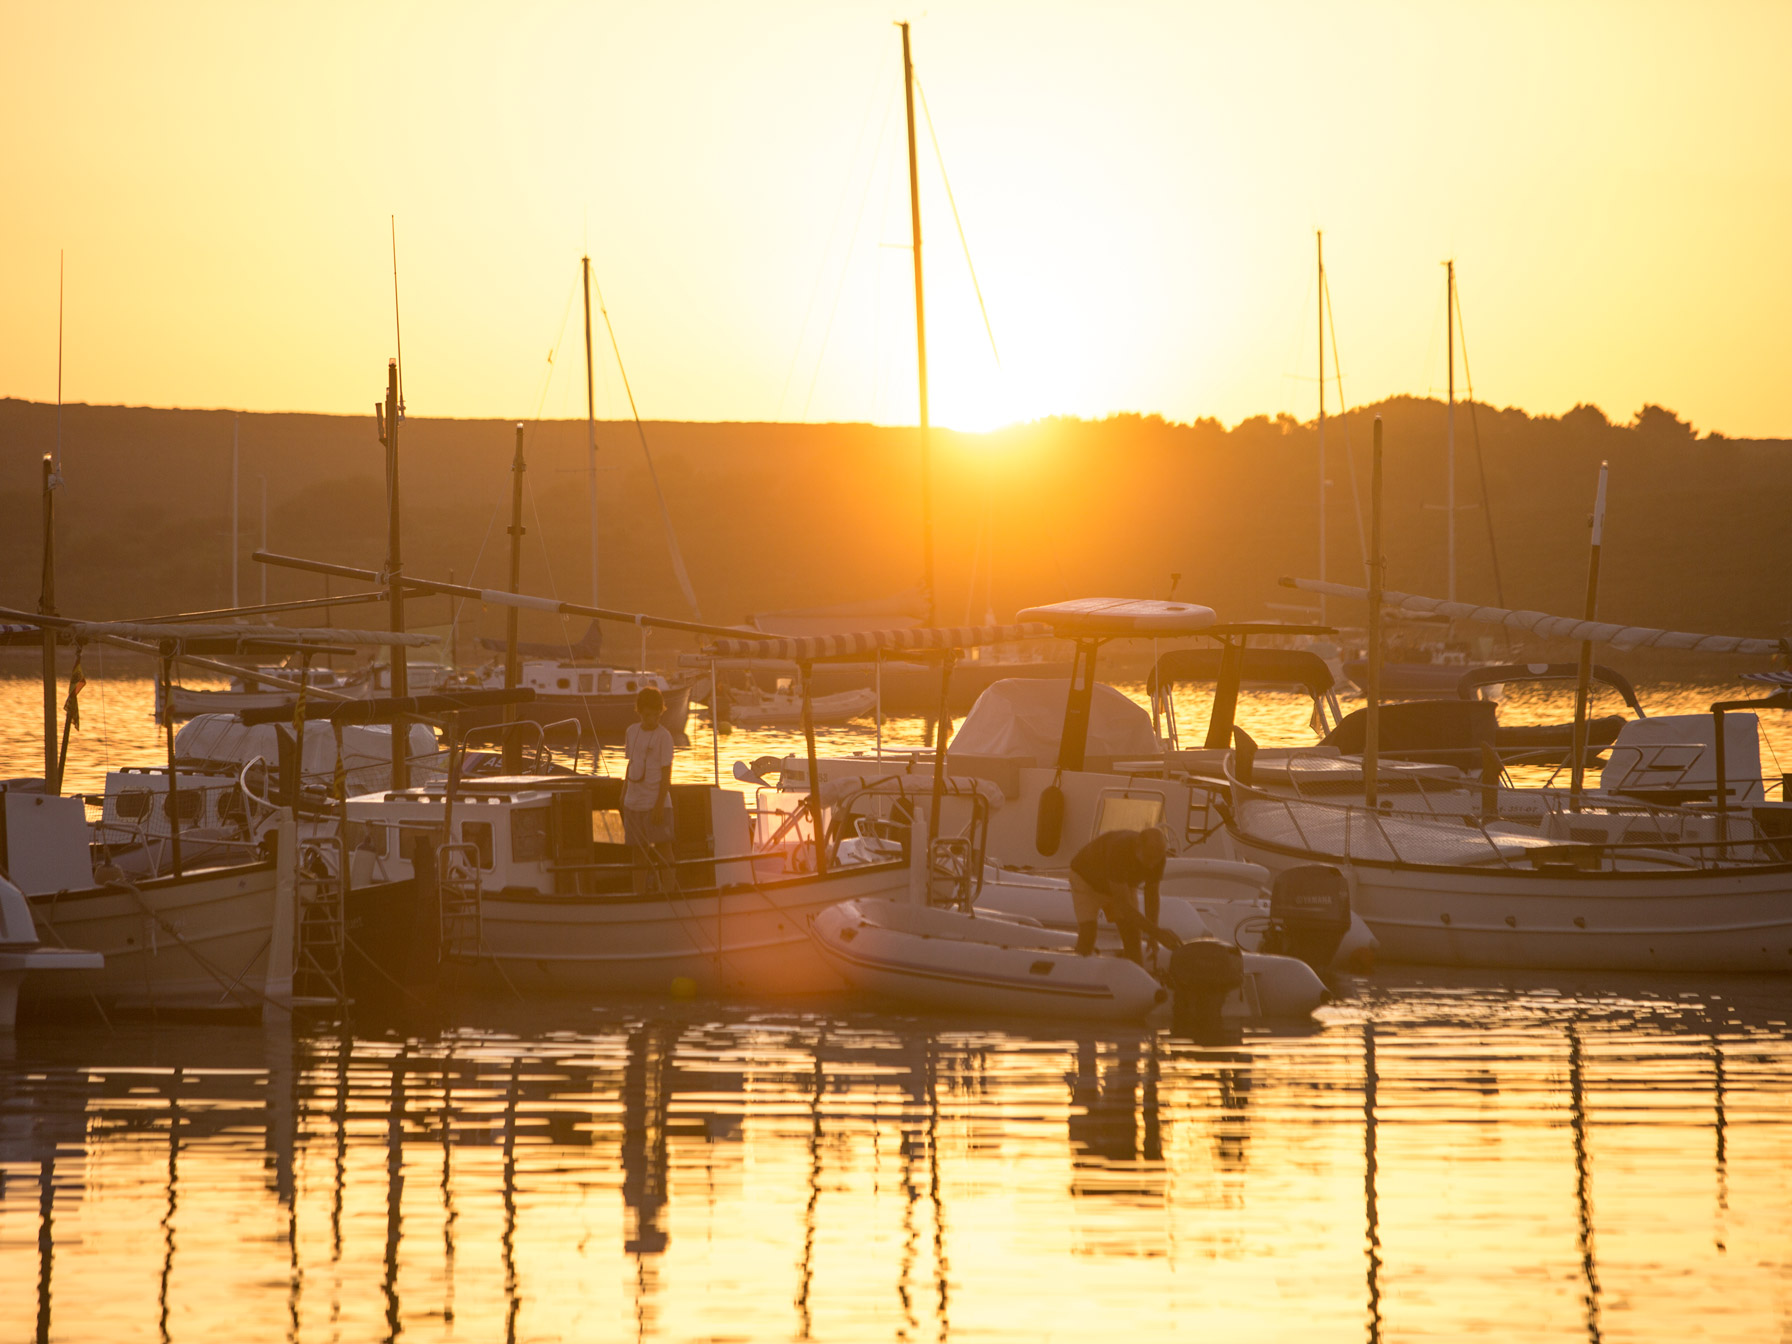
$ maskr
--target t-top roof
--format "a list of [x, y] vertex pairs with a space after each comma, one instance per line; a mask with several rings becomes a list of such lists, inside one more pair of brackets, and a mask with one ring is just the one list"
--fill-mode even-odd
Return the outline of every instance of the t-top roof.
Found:
[[1084, 598], [1028, 608], [1018, 613], [1017, 620], [1049, 624], [1060, 637], [1086, 636], [1116, 638], [1137, 635], [1194, 635], [1214, 625], [1218, 617], [1211, 608], [1189, 603], [1146, 599]]

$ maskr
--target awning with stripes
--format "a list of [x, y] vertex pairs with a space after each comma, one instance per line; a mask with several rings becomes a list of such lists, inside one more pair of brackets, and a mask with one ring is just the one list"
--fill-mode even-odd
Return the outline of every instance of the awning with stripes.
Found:
[[716, 657], [746, 657], [804, 662], [872, 656], [881, 653], [960, 649], [1049, 637], [1053, 631], [1040, 623], [871, 631], [847, 634], [777, 639], [715, 639], [704, 651]]

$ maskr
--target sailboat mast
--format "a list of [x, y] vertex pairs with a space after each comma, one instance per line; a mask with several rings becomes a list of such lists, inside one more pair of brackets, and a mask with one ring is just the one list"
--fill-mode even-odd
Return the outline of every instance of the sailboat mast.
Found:
[[[383, 410], [376, 403], [385, 455], [388, 502], [388, 536], [385, 580], [389, 598], [389, 626], [393, 633], [405, 632], [405, 614], [402, 575], [399, 476], [399, 425], [402, 418], [398, 360], [391, 359], [388, 368], [388, 382]], [[391, 787], [398, 790], [408, 786], [408, 720], [400, 716], [392, 720], [391, 763]], [[409, 695], [406, 646], [395, 643], [390, 652], [391, 696], [401, 698]]]
[[595, 420], [589, 255], [581, 257], [584, 310], [584, 334], [587, 392], [587, 430], [588, 464], [587, 472], [590, 546], [590, 601], [595, 607], [599, 600], [597, 453], [595, 434]]
[[1447, 520], [1447, 598], [1454, 603], [1457, 593], [1456, 494], [1455, 484], [1456, 460], [1454, 429], [1454, 357], [1455, 339], [1454, 316], [1454, 259], [1446, 262], [1447, 282], [1446, 310], [1447, 340], [1447, 458], [1446, 514]]
[[931, 459], [921, 223], [918, 183], [917, 148], [909, 22], [899, 23], [902, 35], [904, 86], [908, 141], [908, 162], [911, 209], [912, 252], [914, 273], [918, 387], [918, 421], [921, 458], [923, 577], [929, 627], [935, 624], [935, 602]]
[[[1322, 231], [1316, 231], [1318, 303], [1318, 414], [1317, 427], [1318, 449], [1318, 572], [1322, 584], [1326, 577], [1326, 467], [1325, 444], [1325, 294]], [[1320, 594], [1320, 624], [1326, 623], [1326, 598]]]

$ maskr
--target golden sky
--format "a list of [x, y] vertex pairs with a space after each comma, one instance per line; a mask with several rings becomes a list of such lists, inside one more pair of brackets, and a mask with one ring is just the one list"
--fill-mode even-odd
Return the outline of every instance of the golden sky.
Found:
[[[588, 246], [645, 417], [913, 421], [913, 331], [898, 37], [891, 4], [34, 4], [5, 0], [0, 80], [8, 206], [0, 216], [0, 395], [55, 398], [57, 250], [67, 249], [66, 396], [72, 401], [362, 412], [380, 395], [393, 340], [389, 215], [398, 217], [408, 407], [418, 416], [582, 415], [577, 261]], [[1176, 419], [1315, 409], [1313, 230], [1324, 229], [1345, 391], [1351, 402], [1444, 389], [1443, 258], [1456, 257], [1477, 394], [1551, 414], [1588, 399], [1622, 421], [1648, 400], [1733, 435], [1792, 435], [1783, 388], [1792, 295], [1792, 5], [1762, 4], [1075, 4], [939, 3], [913, 13], [916, 63], [1001, 355], [992, 356], [923, 118], [920, 131], [935, 421], [969, 428], [1057, 413], [1157, 412]], [[599, 414], [627, 413], [612, 361], [599, 357]]]

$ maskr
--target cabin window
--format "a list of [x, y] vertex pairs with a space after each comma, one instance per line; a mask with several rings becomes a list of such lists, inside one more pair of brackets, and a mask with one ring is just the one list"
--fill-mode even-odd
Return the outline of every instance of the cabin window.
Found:
[[1138, 831], [1159, 826], [1163, 822], [1165, 803], [1163, 795], [1153, 794], [1139, 797], [1104, 797], [1100, 802], [1096, 833], [1101, 834], [1116, 830]]
[[164, 816], [171, 817], [177, 815], [180, 822], [185, 823], [197, 821], [203, 816], [203, 797], [199, 792], [191, 790], [180, 790], [164, 798], [162, 808]]
[[637, 690], [637, 683], [633, 680], [629, 680], [625, 686], [625, 690], [629, 692], [633, 692]]
[[427, 837], [432, 845], [438, 850], [444, 842], [445, 833], [441, 827], [416, 823], [408, 824], [401, 823], [398, 828], [399, 858], [413, 862], [418, 837]]
[[478, 867], [490, 871], [494, 865], [493, 836], [493, 825], [489, 822], [463, 822], [460, 827], [461, 842], [474, 848], [478, 856]]
[[578, 688], [581, 693], [591, 693], [593, 684], [593, 677], [589, 674], [581, 674], [578, 679], [579, 684]]
[[593, 810], [591, 814], [591, 829], [593, 842], [600, 844], [617, 844], [626, 842], [620, 813], [612, 810]]
[[149, 791], [134, 789], [120, 792], [117, 796], [115, 804], [117, 815], [121, 818], [129, 820], [137, 820], [148, 816], [151, 806], [151, 795]]
[[572, 684], [570, 679], [565, 677], [561, 677], [556, 680], [556, 687], [560, 690], [566, 690], [570, 689]]
[[350, 851], [365, 851], [379, 858], [388, 857], [388, 829], [384, 824], [349, 821], [346, 826], [345, 841]]
[[548, 846], [548, 809], [544, 807], [515, 809], [510, 815], [511, 844], [511, 861], [517, 863], [537, 863], [546, 859]]

